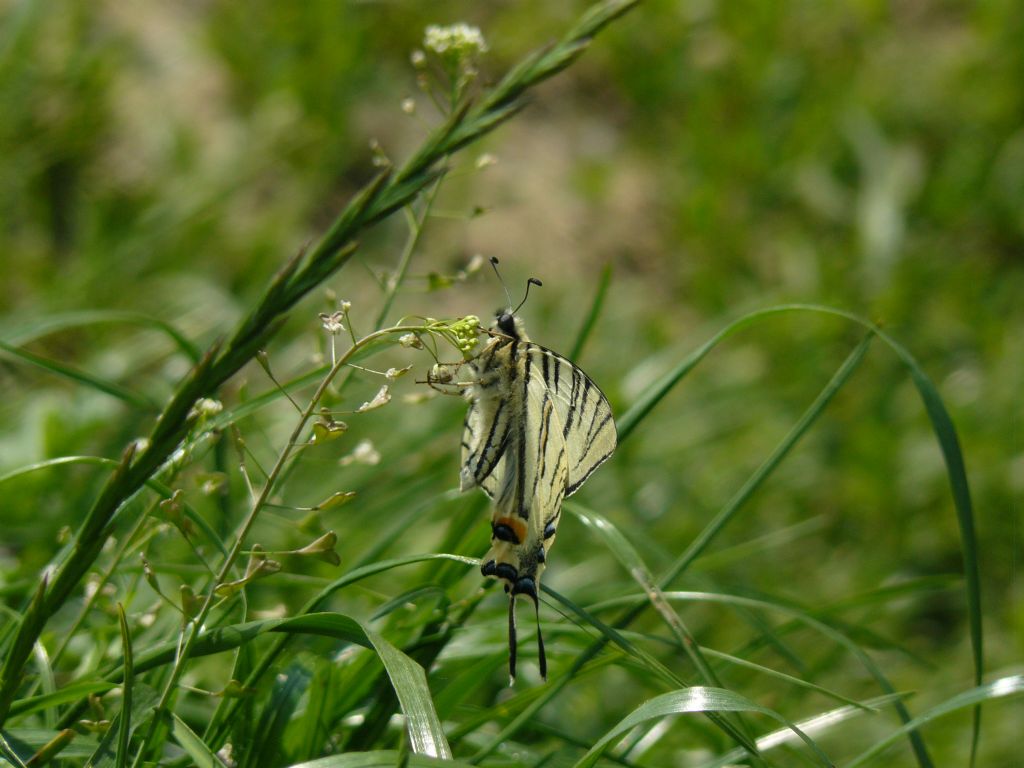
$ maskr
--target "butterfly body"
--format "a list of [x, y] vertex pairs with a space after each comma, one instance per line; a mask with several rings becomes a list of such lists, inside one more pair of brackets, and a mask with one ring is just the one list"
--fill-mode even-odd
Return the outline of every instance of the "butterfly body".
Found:
[[[482, 352], [461, 365], [454, 386], [462, 388], [469, 405], [463, 428], [460, 486], [463, 491], [479, 486], [494, 502], [491, 548], [482, 560], [481, 573], [502, 580], [510, 597], [510, 672], [515, 675], [515, 597], [528, 596], [537, 608], [541, 577], [556, 534], [563, 498], [573, 493], [616, 448], [616, 435], [610, 407], [600, 389], [574, 364], [554, 352], [528, 340], [519, 318], [509, 312], [499, 312]], [[538, 630], [541, 673], [546, 673], [542, 641]]]

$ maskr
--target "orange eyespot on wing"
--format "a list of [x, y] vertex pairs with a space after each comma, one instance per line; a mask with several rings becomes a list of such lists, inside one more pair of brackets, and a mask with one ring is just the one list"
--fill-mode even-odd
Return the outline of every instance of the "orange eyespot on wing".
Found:
[[495, 539], [508, 542], [515, 545], [520, 545], [526, 538], [528, 533], [527, 522], [518, 516], [499, 516], [492, 519], [492, 538]]

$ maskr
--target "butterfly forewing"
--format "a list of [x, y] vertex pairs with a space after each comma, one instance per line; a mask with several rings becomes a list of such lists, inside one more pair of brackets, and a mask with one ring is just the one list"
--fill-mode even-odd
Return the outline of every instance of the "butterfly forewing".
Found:
[[495, 470], [507, 450], [513, 427], [522, 409], [520, 399], [512, 389], [510, 382], [515, 373], [512, 356], [516, 351], [511, 344], [501, 344], [499, 339], [493, 339], [480, 355], [464, 364], [465, 374], [473, 384], [467, 392], [470, 404], [464, 421], [461, 458], [460, 489], [464, 491], [477, 486], [481, 487], [489, 497], [494, 498], [498, 475]]
[[500, 474], [495, 471], [507, 448], [511, 424], [510, 409], [499, 407], [488, 412], [485, 406], [472, 400], [464, 424], [462, 446], [462, 455], [460, 479], [460, 489], [464, 491], [477, 486], [481, 487], [488, 496], [493, 499], [495, 494], [496, 477]]

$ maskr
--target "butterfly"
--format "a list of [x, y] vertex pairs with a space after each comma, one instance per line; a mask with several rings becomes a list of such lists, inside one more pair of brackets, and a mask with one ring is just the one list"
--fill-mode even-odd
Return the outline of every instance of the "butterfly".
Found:
[[432, 383], [460, 387], [470, 404], [462, 428], [460, 486], [463, 491], [479, 486], [494, 502], [491, 547], [482, 560], [482, 575], [502, 580], [509, 599], [509, 678], [514, 681], [516, 669], [516, 598], [522, 594], [532, 600], [538, 619], [538, 656], [541, 676], [546, 679], [546, 659], [539, 621], [540, 579], [557, 531], [563, 499], [576, 491], [615, 450], [617, 439], [612, 411], [604, 394], [581, 369], [564, 357], [527, 339], [520, 318], [511, 309], [498, 312], [485, 346], [477, 356], [457, 366], [456, 372], [435, 370]]

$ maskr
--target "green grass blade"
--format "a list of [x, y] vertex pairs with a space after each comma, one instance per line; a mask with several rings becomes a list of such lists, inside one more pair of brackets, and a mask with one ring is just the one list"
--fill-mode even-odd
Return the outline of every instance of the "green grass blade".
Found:
[[[204, 632], [196, 640], [191, 655], [196, 658], [237, 648], [266, 633], [275, 632], [322, 635], [348, 641], [372, 649], [378, 654], [393, 685], [404, 715], [411, 745], [415, 753], [446, 757], [452, 754], [435, 711], [422, 667], [358, 620], [337, 613], [320, 613], [283, 619], [267, 619], [222, 627]], [[173, 662], [179, 647], [175, 640], [140, 654], [136, 657], [135, 669], [138, 674]], [[109, 676], [116, 679], [121, 676], [115, 672]]]
[[47, 372], [93, 389], [116, 398], [137, 409], [148, 412], [158, 411], [158, 405], [151, 398], [134, 392], [118, 384], [82, 370], [27, 351], [0, 341], [0, 350], [9, 356], [39, 368]]
[[13, 469], [0, 476], [0, 483], [43, 469], [52, 468], [68, 464], [80, 464], [102, 466], [113, 470], [119, 466], [119, 462], [105, 457], [83, 456], [64, 456], [38, 462]]
[[[554, 598], [563, 606], [600, 631], [604, 639], [618, 647], [629, 657], [636, 660], [648, 670], [659, 676], [664, 681], [675, 686], [687, 686], [686, 681], [668, 668], [647, 651], [631, 642], [621, 633], [614, 628], [609, 626], [570, 600], [546, 585], [542, 585], [543, 592]], [[719, 712], [712, 710], [705, 713], [710, 720], [724, 733], [751, 753], [756, 755], [756, 744], [743, 730], [741, 725], [737, 725], [722, 717]]]
[[600, 313], [603, 308], [612, 275], [612, 268], [609, 262], [602, 270], [597, 287], [588, 312], [567, 358], [578, 362], [585, 344], [592, 332]]
[[0, 731], [3, 746], [0, 750], [12, 764], [24, 766], [31, 757], [46, 747], [55, 743], [63, 737], [70, 738], [70, 741], [65, 741], [57, 754], [63, 759], [84, 759], [94, 752], [97, 746], [96, 738], [79, 734], [58, 731], [42, 728], [11, 728]]
[[40, 580], [32, 597], [17, 623], [18, 631], [11, 640], [7, 652], [8, 659], [0, 670], [0, 684], [13, 691], [20, 687], [22, 677], [20, 666], [13, 665], [9, 660], [13, 655], [22, 658], [28, 658], [35, 643], [29, 644], [25, 634], [22, 630], [38, 630], [43, 622], [43, 607], [47, 587], [49, 580], [45, 573]]
[[815, 400], [768, 457], [711, 522], [707, 525], [670, 569], [659, 583], [663, 589], [688, 568], [761, 485], [775, 470], [785, 457], [818, 418], [832, 399], [845, 384], [863, 359], [870, 345], [873, 336], [869, 335], [863, 339], [847, 358]]
[[[1024, 694], [1024, 675], [1015, 675], [1002, 678], [985, 685], [979, 686], [958, 694], [917, 716], [861, 754], [847, 764], [845, 768], [855, 768], [870, 761], [903, 736], [935, 720], [965, 708], [976, 708], [987, 702], [1006, 697], [1019, 698]], [[975, 747], [972, 742], [972, 761]]]
[[242, 746], [238, 761], [240, 768], [268, 768], [279, 764], [281, 748], [285, 729], [295, 712], [301, 695], [308, 689], [311, 676], [310, 671], [300, 663], [291, 663], [287, 669], [275, 676], [270, 695], [263, 707], [257, 723], [255, 737]]
[[411, 755], [389, 750], [367, 752], [355, 752], [330, 756], [289, 766], [289, 768], [394, 768], [398, 766], [410, 768], [474, 768], [471, 764], [457, 760], [436, 758], [420, 755]]
[[784, 311], [778, 307], [749, 313], [733, 321], [685, 358], [678, 365], [652, 384], [616, 422], [618, 440], [620, 444], [626, 439], [664, 397], [711, 351], [722, 341], [743, 328], [752, 324], [760, 318]]
[[[372, 576], [395, 568], [433, 560], [451, 560], [469, 565], [479, 565], [477, 560], [454, 555], [440, 554], [421, 554], [371, 563], [348, 572], [326, 586], [300, 609], [300, 614], [310, 614], [320, 609], [331, 595], [339, 590]], [[284, 635], [276, 640], [268, 650], [264, 652], [243, 684], [247, 687], [254, 687], [288, 645], [292, 635]], [[214, 743], [219, 743], [226, 735], [226, 729], [239, 710], [237, 705], [228, 708], [211, 737]]]
[[11, 717], [28, 715], [51, 709], [81, 700], [92, 694], [100, 695], [116, 687], [119, 683], [103, 680], [86, 680], [71, 684], [52, 693], [39, 695], [20, 699], [12, 704], [10, 712]]
[[[811, 616], [808, 612], [786, 604], [718, 593], [677, 591], [664, 593], [666, 600], [697, 600], [737, 605], [780, 612], [791, 617], [812, 628], [847, 650], [873, 678], [884, 694], [889, 695], [897, 693], [881, 669], [859, 645], [836, 628]], [[917, 731], [908, 731], [908, 737], [912, 743], [919, 764], [929, 766], [933, 765]], [[603, 602], [598, 606], [592, 606], [592, 609], [630, 602], [641, 604], [646, 603], [646, 596], [635, 596], [624, 599], [620, 598]], [[905, 723], [910, 722], [912, 718], [901, 700], [895, 700], [894, 708], [901, 720]]]
[[733, 655], [702, 646], [701, 651], [704, 655], [719, 659], [729, 664], [747, 669], [793, 686], [803, 688], [833, 699], [851, 707], [862, 709], [867, 709], [864, 705], [851, 698], [802, 678], [796, 677]]
[[226, 764], [212, 751], [208, 748], [199, 736], [175, 713], [171, 711], [171, 733], [174, 739], [188, 755], [194, 765], [198, 768], [227, 768]]
[[[0, 484], [20, 476], [44, 469], [77, 464], [100, 466], [115, 470], [120, 466], [120, 462], [105, 457], [83, 456], [64, 456], [38, 462], [14, 469], [0, 476]], [[211, 544], [219, 549], [221, 553], [226, 555], [227, 551], [219, 535], [210, 525], [190, 504], [183, 502], [182, 507], [186, 515], [204, 534]], [[143, 484], [165, 499], [173, 497], [174, 490], [158, 480], [152, 477]]]
[[127, 754], [121, 751], [118, 742], [120, 735], [120, 724], [125, 716], [130, 721], [129, 738], [140, 727], [148, 723], [153, 715], [153, 708], [159, 697], [156, 691], [149, 686], [136, 682], [132, 689], [132, 699], [130, 711], [122, 707], [96, 749], [85, 764], [85, 768], [114, 768], [119, 761], [127, 758]]
[[[797, 727], [807, 735], [821, 736], [842, 723], [876, 710], [902, 699], [899, 693], [875, 698], [862, 703], [855, 702], [851, 705], [838, 708], [796, 722]], [[763, 753], [783, 745], [792, 744], [798, 739], [792, 730], [781, 728], [756, 739], [759, 748]], [[743, 759], [744, 755], [740, 750], [734, 750], [711, 762], [703, 764], [699, 768], [725, 768], [735, 765], [736, 761]]]
[[582, 620], [599, 631], [606, 640], [614, 646], [618, 648], [627, 656], [631, 658], [670, 685], [680, 686], [685, 685], [685, 681], [646, 651], [628, 640], [625, 635], [607, 624], [568, 598], [546, 585], [542, 585], [542, 591], [554, 599], [562, 606]]
[[384, 664], [406, 719], [406, 727], [412, 751], [416, 754], [448, 759], [453, 756], [434, 706], [424, 671], [422, 667], [370, 629], [363, 626], [366, 635]]
[[27, 768], [24, 762], [14, 748], [8, 741], [6, 737], [6, 732], [0, 731], [0, 757], [1, 757], [16, 768]]
[[131, 730], [131, 715], [134, 680], [134, 666], [131, 636], [122, 604], [118, 603], [118, 615], [123, 651], [124, 667], [122, 703], [118, 729], [118, 744], [116, 762], [116, 768], [122, 768], [127, 765], [129, 741]]
[[695, 639], [684, 626], [676, 613], [665, 599], [652, 574], [636, 550], [617, 527], [600, 514], [575, 502], [566, 502], [564, 508], [574, 514], [585, 526], [598, 534], [620, 563], [642, 588], [649, 601], [676, 637], [680, 646], [686, 649], [695, 667], [706, 683], [721, 687], [716, 675], [701, 655]]
[[[33, 650], [33, 658], [36, 669], [35, 675], [43, 694], [53, 694], [57, 688], [54, 672], [49, 655], [43, 645], [37, 643]], [[44, 713], [43, 725], [48, 728], [57, 728], [57, 719], [51, 710]]]
[[575, 768], [588, 768], [596, 763], [604, 751], [617, 739], [636, 726], [650, 720], [663, 718], [672, 715], [699, 712], [703, 713], [746, 712], [764, 714], [780, 722], [797, 734], [813, 753], [819, 763], [826, 766], [832, 766], [831, 762], [815, 743], [794, 724], [771, 709], [758, 705], [739, 695], [723, 689], [708, 687], [693, 687], [664, 694], [647, 701], [631, 713], [599, 739], [587, 754], [575, 764]]
[[[625, 569], [640, 585], [651, 604], [675, 636], [679, 647], [683, 649], [706, 685], [721, 688], [721, 683], [714, 671], [704, 658], [697, 642], [672, 607], [665, 599], [651, 572], [631, 542], [607, 519], [575, 502], [566, 502], [565, 507], [590, 529], [595, 530]], [[746, 743], [751, 745], [750, 734], [744, 721], [740, 718], [729, 724], [728, 733], [732, 734], [741, 733]], [[723, 723], [715, 721], [721, 727]]]
[[14, 346], [22, 346], [50, 334], [97, 324], [116, 323], [153, 328], [162, 332], [194, 362], [198, 361], [201, 355], [199, 349], [171, 324], [158, 318], [137, 312], [120, 310], [85, 310], [51, 314], [15, 325], [13, 329], [7, 324], [8, 330], [3, 341]]
[[[984, 664], [980, 569], [972, 503], [964, 462], [955, 427], [934, 385], [907, 350], [886, 334], [880, 333], [880, 337], [892, 348], [908, 369], [924, 404], [943, 455], [956, 511], [960, 534], [973, 661], [975, 685], [980, 686], [984, 672]], [[980, 734], [981, 710], [979, 704], [974, 713], [971, 755], [971, 765], [974, 765]]]

